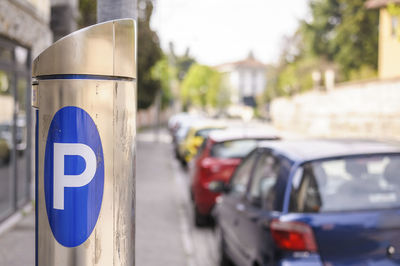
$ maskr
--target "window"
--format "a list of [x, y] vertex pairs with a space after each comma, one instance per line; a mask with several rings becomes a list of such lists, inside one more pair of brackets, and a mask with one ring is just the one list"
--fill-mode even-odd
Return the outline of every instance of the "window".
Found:
[[222, 128], [204, 128], [206, 129], [202, 129], [197, 131], [196, 130], [195, 137], [200, 137], [204, 138], [208, 137], [208, 136], [211, 132]]
[[248, 182], [250, 178], [251, 173], [257, 153], [253, 152], [246, 158], [244, 160], [238, 167], [233, 177], [230, 185], [231, 187], [230, 194], [239, 196], [240, 197], [245, 195], [247, 187]]
[[250, 202], [257, 206], [270, 210], [274, 210], [274, 202], [276, 194], [275, 185], [278, 177], [279, 169], [279, 162], [276, 158], [269, 154], [261, 155], [256, 164], [254, 172], [249, 191], [249, 198]]
[[391, 19], [391, 34], [393, 38], [397, 38], [398, 34], [398, 16], [392, 16]]
[[290, 210], [294, 212], [317, 212], [340, 211], [369, 210], [387, 208], [400, 208], [400, 155], [376, 155], [374, 156], [362, 156], [351, 158], [319, 161], [307, 163], [303, 167], [299, 168], [293, 179]]
[[202, 140], [201, 144], [197, 150], [196, 155], [194, 157], [193, 161], [196, 162], [201, 155], [202, 157], [202, 153], [203, 154], [205, 149], [206, 149], [208, 142], [208, 138], [206, 138]]
[[30, 59], [29, 50], [9, 40], [0, 37], [0, 140], [0, 221], [11, 214], [18, 208], [26, 204], [29, 199], [31, 169], [30, 148], [30, 119], [31, 115], [30, 100], [31, 91], [30, 84]]
[[252, 139], [242, 139], [238, 140], [234, 140], [217, 143], [213, 146], [210, 153], [211, 157], [220, 158], [243, 158], [247, 155], [256, 147], [258, 140]]
[[251, 72], [251, 77], [252, 75], [251, 79], [252, 85], [252, 94], [253, 96], [257, 94], [257, 72], [254, 68]]

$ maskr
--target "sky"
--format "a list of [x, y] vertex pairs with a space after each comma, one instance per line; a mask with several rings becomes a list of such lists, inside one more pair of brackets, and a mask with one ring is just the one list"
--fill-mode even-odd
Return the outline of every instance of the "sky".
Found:
[[169, 42], [173, 42], [176, 53], [181, 54], [190, 46], [190, 55], [195, 57], [197, 61], [203, 64], [214, 65], [245, 59], [251, 50], [255, 57], [264, 63], [274, 63], [278, 59], [283, 36], [292, 34], [297, 28], [299, 20], [306, 17], [308, 10], [307, 4], [308, 0], [155, 0], [155, 6], [150, 27], [158, 33], [163, 51], [168, 51]]

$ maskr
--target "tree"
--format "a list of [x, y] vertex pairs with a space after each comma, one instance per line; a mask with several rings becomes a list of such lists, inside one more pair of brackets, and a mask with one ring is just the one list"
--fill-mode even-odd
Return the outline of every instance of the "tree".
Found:
[[189, 70], [182, 83], [180, 92], [182, 101], [185, 106], [191, 106], [191, 105], [203, 108], [204, 109], [207, 107], [218, 107], [220, 100], [220, 93], [223, 88], [222, 83], [222, 79], [220, 73], [213, 69], [205, 65], [193, 64]]
[[190, 55], [190, 50], [188, 47], [183, 55], [177, 55], [174, 49], [174, 45], [171, 41], [169, 44], [169, 56], [173, 65], [174, 65], [177, 71], [177, 77], [179, 81], [182, 81], [186, 75], [192, 64], [196, 63], [196, 60], [191, 56]]
[[366, 72], [365, 69], [368, 68], [376, 71], [377, 67], [378, 47], [378, 30], [379, 22], [378, 11], [365, 9], [365, 0], [314, 0], [310, 2], [312, 17], [311, 22], [302, 21], [301, 30], [306, 49], [303, 51], [305, 55], [310, 55], [324, 58], [330, 62], [335, 62], [339, 67], [343, 80], [348, 80], [355, 76], [355, 72]]
[[80, 15], [78, 19], [78, 27], [81, 28], [96, 24], [97, 18], [97, 1], [93, 0], [79, 0], [79, 9]]
[[375, 71], [377, 70], [378, 60], [378, 40], [379, 36], [378, 32], [379, 24], [379, 15], [377, 10], [367, 10], [364, 5], [366, 1], [362, 0], [340, 0], [342, 16], [342, 22], [336, 26], [336, 35], [332, 42], [336, 50], [334, 57], [334, 61], [338, 63], [342, 72], [342, 74], [346, 80], [350, 79], [356, 72], [360, 72], [364, 68], [368, 68]]
[[139, 10], [138, 29], [138, 60], [137, 64], [138, 66], [138, 109], [146, 109], [152, 104], [161, 85], [160, 80], [156, 79], [152, 76], [151, 69], [162, 57], [162, 52], [159, 43], [158, 35], [150, 29], [150, 21], [153, 10], [153, 5], [151, 0], [139, 0], [138, 3]]
[[[152, 67], [162, 58], [162, 52], [159, 43], [158, 35], [150, 29], [150, 21], [153, 10], [153, 5], [152, 0], [138, 0], [139, 15], [138, 18], [138, 30], [137, 34], [138, 46], [137, 68], [138, 70], [138, 108], [143, 109], [148, 108], [153, 102], [157, 93], [158, 89], [160, 89], [160, 81], [152, 76], [151, 71]], [[84, 27], [92, 25], [96, 23], [96, 0], [79, 0], [79, 7], [80, 13], [79, 26]]]
[[365, 0], [311, 0], [309, 4], [311, 15], [309, 19], [301, 21], [298, 29], [293, 36], [285, 38], [282, 46], [281, 59], [273, 69], [274, 75], [269, 77], [265, 99], [270, 101], [273, 97], [289, 95], [313, 88], [313, 82], [311, 78], [311, 73], [316, 70], [322, 72], [329, 68], [336, 70], [336, 81], [343, 81], [368, 78], [376, 76], [377, 71], [378, 43], [378, 11], [365, 9]]
[[152, 77], [154, 80], [158, 80], [160, 81], [160, 85], [162, 92], [162, 106], [163, 108], [167, 106], [173, 98], [172, 85], [176, 80], [177, 78], [177, 69], [169, 64], [167, 56], [164, 55], [161, 60], [158, 61], [153, 67], [151, 71]]

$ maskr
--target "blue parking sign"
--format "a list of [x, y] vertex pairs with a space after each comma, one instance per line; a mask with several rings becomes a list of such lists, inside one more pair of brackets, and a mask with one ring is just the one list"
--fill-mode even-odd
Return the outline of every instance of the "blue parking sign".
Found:
[[62, 245], [66, 247], [77, 247], [87, 240], [94, 228], [98, 219], [102, 203], [104, 184], [104, 161], [102, 145], [99, 133], [93, 120], [87, 112], [77, 107], [69, 106], [60, 109], [54, 116], [50, 125], [48, 133], [45, 152], [44, 173], [44, 186], [46, 207], [49, 223], [55, 239]]

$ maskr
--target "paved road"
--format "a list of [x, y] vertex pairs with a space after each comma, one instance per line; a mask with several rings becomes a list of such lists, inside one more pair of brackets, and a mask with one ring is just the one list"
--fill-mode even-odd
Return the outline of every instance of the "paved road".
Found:
[[158, 139], [150, 132], [140, 134], [138, 145], [137, 176], [137, 182], [136, 255], [136, 265], [156, 266], [161, 265], [186, 266], [216, 266], [217, 249], [212, 228], [195, 228], [193, 221], [193, 215], [188, 186], [189, 180], [186, 171], [182, 169], [174, 157], [172, 147], [165, 132], [160, 135], [158, 143], [153, 140]]
[[34, 252], [35, 235], [34, 231], [35, 229], [34, 220], [34, 216], [33, 211], [29, 213], [24, 215], [22, 220], [15, 226], [9, 231], [1, 235], [0, 236], [0, 266], [29, 266], [34, 265], [34, 258], [35, 250]]

